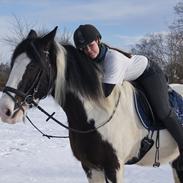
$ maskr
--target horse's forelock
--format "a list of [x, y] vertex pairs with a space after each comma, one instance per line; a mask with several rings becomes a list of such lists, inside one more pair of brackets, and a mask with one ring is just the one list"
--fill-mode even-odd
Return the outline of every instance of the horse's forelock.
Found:
[[[19, 55], [23, 53], [27, 54], [28, 57], [33, 58], [31, 57], [35, 54], [35, 50], [41, 45], [39, 45], [39, 43], [40, 39], [41, 41], [42, 35], [38, 36], [40, 37], [36, 37], [30, 38], [28, 37], [24, 39], [22, 39], [22, 41], [16, 46], [12, 56], [11, 63], [11, 67], [12, 67], [16, 59]], [[33, 46], [36, 46], [35, 49], [34, 51], [33, 49]]]
[[26, 54], [27, 43], [28, 45], [29, 41], [27, 40], [28, 39], [24, 40], [16, 46], [16, 47], [12, 55], [11, 61], [10, 65], [11, 63], [11, 69], [13, 66], [15, 61], [18, 56], [24, 53]]

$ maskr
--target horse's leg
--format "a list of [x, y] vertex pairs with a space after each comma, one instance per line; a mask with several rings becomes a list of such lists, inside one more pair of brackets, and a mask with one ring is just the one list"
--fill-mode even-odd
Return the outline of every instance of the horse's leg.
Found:
[[122, 163], [120, 166], [118, 170], [117, 168], [117, 170], [113, 168], [108, 166], [105, 169], [104, 167], [104, 171], [95, 169], [88, 168], [88, 167], [82, 164], [82, 166], [85, 172], [88, 179], [88, 182], [91, 183], [100, 183], [98, 182], [103, 183], [123, 183], [124, 173], [124, 166]]
[[181, 183], [179, 179], [177, 171], [173, 168], [172, 168], [174, 180], [174, 183]]
[[82, 164], [82, 166], [84, 170], [87, 177], [89, 183], [103, 183], [107, 182], [105, 176], [104, 177], [104, 173], [103, 171], [89, 168], [86, 166]]
[[[175, 183], [183, 183], [183, 170], [178, 170], [177, 167], [172, 166], [174, 179], [175, 181]], [[178, 161], [176, 160], [178, 159], [174, 160], [174, 161]], [[176, 163], [175, 162], [175, 164], [176, 164]]]
[[119, 169], [116, 170], [116, 169], [108, 167], [109, 168], [105, 168], [105, 171], [106, 183], [123, 183], [124, 175], [124, 166], [125, 165], [121, 164]]

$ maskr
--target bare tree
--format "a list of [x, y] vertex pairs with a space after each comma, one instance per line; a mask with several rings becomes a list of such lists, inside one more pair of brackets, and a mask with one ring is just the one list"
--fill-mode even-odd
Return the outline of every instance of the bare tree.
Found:
[[13, 15], [13, 20], [10, 26], [11, 28], [9, 30], [8, 35], [7, 35], [1, 39], [5, 44], [9, 46], [13, 49], [21, 40], [25, 38], [29, 30], [33, 28], [35, 26], [33, 25], [32, 25], [24, 20], [19, 18], [15, 15]]
[[[39, 36], [43, 36], [48, 32], [50, 32], [46, 28], [42, 26], [41, 28], [37, 29], [33, 28], [37, 26], [29, 23], [22, 19], [21, 19], [14, 15], [13, 17], [13, 21], [11, 24], [12, 29], [9, 29], [9, 34], [4, 37], [1, 38], [1, 42], [10, 47], [11, 51], [13, 51], [17, 45], [21, 40], [25, 39], [27, 35], [31, 29], [35, 29]], [[5, 84], [7, 80], [9, 72], [10, 69], [8, 64], [0, 64], [0, 91]], [[69, 33], [68, 33], [65, 28], [63, 32], [57, 32], [58, 41], [62, 43], [71, 43], [70, 39], [71, 37]], [[1, 54], [0, 56], [0, 60], [2, 60], [1, 58]]]
[[173, 23], [169, 26], [170, 30], [170, 33], [168, 39], [169, 58], [169, 64], [167, 67], [167, 72], [171, 81], [174, 82], [178, 82], [183, 83], [183, 42], [183, 1], [181, 0], [174, 8], [176, 16], [176, 18]]
[[183, 30], [183, 1], [181, 0], [182, 1], [178, 2], [174, 8], [175, 13], [177, 16], [173, 23], [170, 25], [170, 29], [173, 29], [175, 31], [182, 32]]
[[6, 64], [1, 63], [0, 66], [0, 92], [2, 90], [5, 85], [7, 81], [10, 70], [9, 64], [6, 63]]
[[149, 35], [140, 41], [140, 43], [135, 45], [133, 49], [132, 48], [132, 53], [138, 54], [142, 54], [148, 57], [148, 59], [156, 62], [160, 64], [160, 65], [165, 71], [169, 78], [170, 82], [176, 82], [183, 83], [183, 30], [183, 0], [181, 0], [174, 8], [176, 16], [176, 18], [173, 23], [169, 26], [170, 30], [168, 34], [167, 35], [159, 34], [153, 34]]
[[[26, 20], [18, 18], [16, 15], [13, 15], [13, 19], [14, 19], [11, 25], [12, 28], [10, 30], [9, 35], [6, 36], [2, 38], [2, 40], [5, 44], [9, 45], [13, 50], [17, 44], [23, 39], [25, 39], [27, 35], [31, 29], [35, 29], [35, 27], [39, 27], [35, 24], [32, 24], [27, 22]], [[64, 28], [63, 32], [58, 31], [57, 33], [59, 42], [66, 43], [71, 43], [71, 36]], [[48, 30], [43, 26], [40, 25], [39, 28], [36, 29], [37, 34], [42, 36], [51, 30]]]
[[167, 63], [168, 62], [167, 53], [166, 45], [167, 43], [165, 37], [166, 39], [166, 35], [160, 34], [151, 34], [140, 40], [140, 43], [136, 44], [134, 48], [132, 48], [132, 53], [137, 54], [141, 54], [145, 56], [150, 60], [156, 62], [162, 67], [164, 67]]

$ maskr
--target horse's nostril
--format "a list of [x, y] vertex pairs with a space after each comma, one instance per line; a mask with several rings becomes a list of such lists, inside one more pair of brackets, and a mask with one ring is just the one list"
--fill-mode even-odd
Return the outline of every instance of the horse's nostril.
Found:
[[7, 109], [5, 115], [6, 113], [6, 116], [10, 117], [11, 116], [11, 112], [10, 109]]

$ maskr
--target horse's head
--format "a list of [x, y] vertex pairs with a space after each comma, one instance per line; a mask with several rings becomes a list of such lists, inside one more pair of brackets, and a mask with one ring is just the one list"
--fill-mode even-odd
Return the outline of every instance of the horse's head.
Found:
[[24, 119], [25, 112], [30, 108], [32, 102], [38, 101], [48, 95], [53, 86], [53, 81], [55, 77], [55, 73], [52, 72], [55, 63], [50, 62], [54, 60], [55, 54], [53, 50], [54, 38], [56, 33], [57, 27], [56, 28], [44, 36], [38, 37], [36, 32], [33, 30], [30, 31], [27, 37], [23, 41], [19, 43], [17, 47], [16, 47], [12, 56], [11, 65], [11, 70], [8, 81], [4, 89], [2, 96], [0, 100], [0, 116], [2, 121], [13, 124]]

